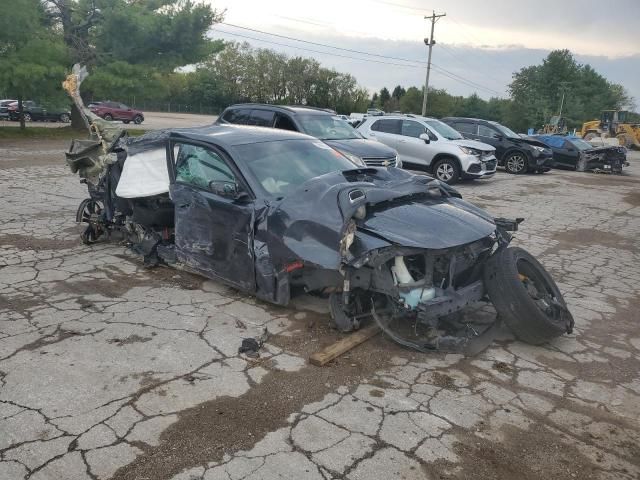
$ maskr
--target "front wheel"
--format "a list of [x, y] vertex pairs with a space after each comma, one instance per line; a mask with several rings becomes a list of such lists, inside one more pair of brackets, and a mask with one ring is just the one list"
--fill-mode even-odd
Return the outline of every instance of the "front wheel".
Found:
[[434, 176], [439, 180], [450, 185], [457, 182], [460, 176], [460, 170], [458, 166], [456, 161], [452, 159], [447, 158], [438, 161], [434, 166], [433, 169]]
[[136, 115], [133, 120], [136, 125], [138, 125], [142, 123], [143, 121], [143, 117], [139, 115]]
[[105, 114], [103, 118], [105, 118], [103, 119], [107, 121], [111, 121], [113, 120], [113, 116], [110, 114]]
[[28, 113], [24, 113], [23, 115], [25, 123], [26, 122], [31, 122], [32, 120], [32, 118], [30, 114]]
[[497, 251], [486, 263], [484, 273], [484, 283], [488, 294], [499, 316], [520, 340], [535, 345], [539, 345], [563, 334], [573, 332], [574, 320], [558, 287], [551, 276], [533, 256], [521, 248], [511, 247]]
[[64, 123], [68, 123], [70, 122], [70, 118], [69, 114], [65, 113], [64, 113], [60, 115], [59, 120], [59, 121]]
[[514, 174], [519, 174], [526, 173], [528, 169], [528, 162], [525, 154], [521, 152], [514, 152], [509, 154], [505, 160], [505, 169], [507, 173]]

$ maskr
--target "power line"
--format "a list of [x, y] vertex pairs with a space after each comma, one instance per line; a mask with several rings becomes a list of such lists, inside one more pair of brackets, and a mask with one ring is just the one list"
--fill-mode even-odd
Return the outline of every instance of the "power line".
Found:
[[273, 41], [227, 31], [217, 29], [213, 31], [225, 34], [253, 40], [275, 45], [316, 53], [345, 58], [367, 62], [397, 66], [422, 69], [423, 67], [416, 65], [403, 64], [387, 62], [377, 60], [353, 57], [354, 56], [343, 55], [331, 52], [326, 52], [283, 43]]
[[[295, 41], [317, 45], [327, 48], [331, 48], [384, 58], [394, 59], [414, 63], [412, 64], [387, 62], [368, 58], [360, 58], [348, 55], [344, 55], [333, 52], [322, 51], [260, 38], [253, 36], [241, 34], [224, 30], [216, 29], [214, 31], [219, 33], [289, 48], [320, 54], [333, 56], [366, 62], [396, 66], [422, 69], [425, 62], [415, 60], [403, 59], [396, 57], [385, 56], [352, 50], [294, 38], [253, 29], [228, 24], [220, 22], [225, 25], [257, 32], [263, 34], [272, 36], [281, 37]], [[459, 76], [440, 67], [432, 64], [437, 70], [444, 70], [445, 73], [440, 72], [442, 75], [471, 87], [500, 95], [497, 91]], [[421, 65], [414, 64], [419, 62]]]
[[422, 13], [427, 12], [433, 9], [427, 8], [422, 9], [406, 5], [396, 3], [383, 0], [370, 0], [376, 3], [388, 5], [402, 8], [415, 11], [418, 11]]
[[285, 39], [289, 40], [332, 49], [376, 57], [407, 62], [426, 64], [427, 62], [418, 60], [377, 54], [351, 49], [324, 44], [295, 38], [289, 36], [271, 33], [260, 30], [227, 23], [225, 22], [220, 22], [220, 24], [227, 26], [241, 29]]

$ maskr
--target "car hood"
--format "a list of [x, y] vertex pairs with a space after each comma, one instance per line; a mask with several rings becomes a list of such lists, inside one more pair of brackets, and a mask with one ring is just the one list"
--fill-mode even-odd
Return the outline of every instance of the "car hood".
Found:
[[380, 210], [376, 209], [371, 214], [363, 223], [361, 228], [367, 232], [375, 234], [394, 244], [410, 247], [437, 249], [449, 248], [470, 243], [490, 235], [496, 228], [492, 218], [485, 212], [471, 204], [456, 198], [448, 198], [445, 202], [440, 199], [424, 199], [420, 201], [404, 202]]
[[352, 154], [362, 158], [378, 157], [385, 158], [394, 157], [397, 153], [395, 150], [381, 143], [374, 140], [362, 139], [344, 139], [340, 140], [325, 140], [324, 142], [339, 151]]
[[[270, 205], [266, 218], [266, 230], [258, 236], [267, 243], [276, 268], [297, 260], [326, 269], [337, 269], [345, 259], [340, 250], [340, 245], [349, 226], [355, 221], [357, 239], [351, 251], [352, 257], [364, 257], [371, 250], [396, 245], [415, 248], [436, 249], [455, 247], [473, 242], [492, 234], [496, 228], [491, 215], [460, 199], [458, 193], [450, 187], [429, 177], [411, 174], [401, 169], [362, 168], [343, 172], [335, 172], [310, 180], [284, 198]], [[356, 220], [353, 213], [364, 205], [367, 213], [362, 220]]]
[[458, 145], [479, 150], [484, 151], [495, 151], [495, 147], [488, 144], [473, 140], [465, 139], [459, 139], [457, 140], [450, 141]]
[[543, 147], [548, 149], [552, 148], [550, 147], [544, 143], [536, 139], [529, 137], [523, 138], [525, 137], [508, 137], [508, 140], [518, 144], [526, 144], [534, 146]]

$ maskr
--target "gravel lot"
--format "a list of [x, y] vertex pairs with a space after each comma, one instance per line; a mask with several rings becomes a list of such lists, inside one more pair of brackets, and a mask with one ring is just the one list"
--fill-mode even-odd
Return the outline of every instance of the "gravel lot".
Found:
[[[168, 128], [180, 128], [205, 125], [215, 122], [218, 116], [177, 113], [154, 112], [144, 112], [145, 120], [141, 125], [130, 124], [126, 125], [121, 122], [114, 122], [126, 129], [142, 129], [152, 130]], [[70, 124], [54, 122], [33, 122], [27, 125], [51, 128], [57, 128], [67, 126]], [[19, 127], [19, 122], [7, 121], [0, 121], [0, 126], [15, 127]]]
[[[307, 300], [288, 308], [276, 308], [199, 277], [166, 268], [146, 269], [122, 246], [111, 242], [88, 247], [80, 244], [74, 210], [87, 191], [64, 165], [62, 153], [68, 141], [2, 141], [0, 149], [0, 479], [68, 480], [91, 479], [351, 479], [635, 479], [640, 478], [640, 196], [640, 156], [636, 152], [624, 177], [557, 171], [542, 175], [510, 176], [501, 172], [490, 180], [460, 185], [463, 195], [497, 215], [527, 218], [513, 243], [532, 251], [555, 276], [576, 319], [576, 332], [542, 347], [531, 347], [506, 336], [476, 357], [411, 353], [379, 335], [323, 369], [306, 364], [309, 354], [337, 339], [321, 306]], [[259, 334], [265, 325], [273, 334], [259, 360], [236, 354], [242, 338]]]

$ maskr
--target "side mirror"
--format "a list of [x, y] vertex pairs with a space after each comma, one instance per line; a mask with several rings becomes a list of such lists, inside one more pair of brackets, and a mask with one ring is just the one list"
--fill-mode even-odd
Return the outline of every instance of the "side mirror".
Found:
[[246, 193], [239, 190], [237, 184], [227, 181], [223, 181], [213, 180], [209, 182], [209, 189], [215, 194], [223, 197], [232, 199], [237, 200], [243, 197], [249, 197]]
[[503, 135], [496, 133], [493, 134], [493, 138], [494, 138], [498, 140], [502, 140], [504, 138]]
[[428, 144], [432, 141], [431, 140], [428, 134], [424, 133], [420, 134], [419, 138], [425, 142], [427, 144]]

